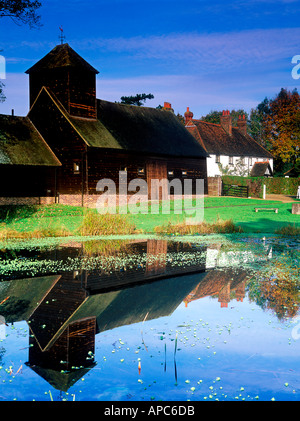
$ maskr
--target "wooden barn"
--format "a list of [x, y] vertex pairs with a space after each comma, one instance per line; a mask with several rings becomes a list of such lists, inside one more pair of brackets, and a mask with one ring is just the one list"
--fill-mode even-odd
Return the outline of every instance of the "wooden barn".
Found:
[[49, 186], [55, 184], [55, 179], [56, 169], [62, 165], [36, 129], [28, 117], [20, 117], [0, 115], [0, 169], [1, 185], [0, 204], [33, 204], [39, 202], [31, 201], [35, 197], [46, 197], [50, 195]]
[[[43, 189], [23, 190], [25, 196], [39, 196], [46, 193], [56, 202], [92, 206], [96, 203], [99, 193], [96, 189], [98, 181], [105, 178], [113, 180], [119, 189], [119, 171], [125, 171], [129, 183], [132, 179], [141, 178], [148, 182], [149, 193], [152, 179], [206, 179], [206, 158], [208, 154], [172, 112], [171, 105], [161, 110], [147, 107], [132, 106], [96, 99], [96, 76], [98, 72], [72, 49], [68, 44], [60, 44], [28, 70], [30, 91], [30, 109], [27, 117], [23, 119], [32, 129], [48, 152], [48, 161], [43, 163], [48, 167], [55, 166], [55, 170], [50, 171], [51, 176], [42, 177]], [[13, 121], [7, 117], [1, 117], [0, 124], [0, 166], [2, 166], [1, 155], [6, 136], [2, 129], [2, 120]], [[16, 196], [16, 189], [12, 186], [4, 191], [1, 187], [1, 196]], [[167, 198], [168, 191], [162, 188], [159, 198]], [[17, 167], [12, 160], [13, 170]], [[22, 142], [15, 136], [15, 142]], [[7, 133], [11, 130], [8, 123]]]

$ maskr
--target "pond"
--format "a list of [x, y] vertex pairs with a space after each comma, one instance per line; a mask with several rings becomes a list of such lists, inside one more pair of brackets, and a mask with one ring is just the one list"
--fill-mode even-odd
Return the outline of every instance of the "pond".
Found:
[[11, 242], [1, 245], [0, 272], [0, 401], [145, 401], [149, 402], [170, 401], [272, 401], [298, 401], [300, 396], [299, 239], [286, 239], [276, 236], [246, 236], [240, 235], [177, 237], [160, 238], [154, 237], [77, 239], [49, 239], [24, 242]]

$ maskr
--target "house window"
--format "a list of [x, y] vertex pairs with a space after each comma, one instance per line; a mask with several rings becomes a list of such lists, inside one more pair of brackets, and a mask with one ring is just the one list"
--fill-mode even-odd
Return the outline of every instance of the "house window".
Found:
[[182, 176], [185, 177], [187, 176], [187, 171], [186, 170], [182, 170]]
[[171, 170], [169, 171], [168, 172], [168, 176], [173, 177], [174, 176], [174, 172], [175, 171]]
[[145, 169], [141, 167], [142, 168], [138, 168], [138, 175], [144, 175], [145, 173]]
[[80, 172], [80, 167], [79, 162], [73, 162], [73, 174], [79, 174]]
[[229, 165], [233, 165], [233, 156], [229, 156]]
[[216, 163], [220, 163], [220, 155], [216, 155], [215, 163], [216, 161]]
[[125, 166], [121, 166], [120, 169], [120, 171], [123, 171], [127, 172], [127, 167]]

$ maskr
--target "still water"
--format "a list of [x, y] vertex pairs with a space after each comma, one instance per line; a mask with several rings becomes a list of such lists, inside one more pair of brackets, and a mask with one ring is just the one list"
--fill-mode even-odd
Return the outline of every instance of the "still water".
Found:
[[237, 236], [206, 236], [159, 239], [154, 237], [103, 240], [53, 239], [1, 245], [0, 272], [0, 400], [5, 401], [167, 401], [300, 400], [299, 241], [273, 236]]

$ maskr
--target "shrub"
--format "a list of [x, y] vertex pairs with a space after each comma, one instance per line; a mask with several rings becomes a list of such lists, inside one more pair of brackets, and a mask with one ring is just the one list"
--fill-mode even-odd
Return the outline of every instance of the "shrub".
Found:
[[289, 224], [279, 229], [275, 230], [275, 233], [280, 235], [287, 236], [296, 236], [300, 235], [300, 227], [297, 227], [294, 225]]
[[219, 220], [214, 223], [201, 222], [203, 223], [193, 225], [181, 224], [173, 224], [170, 222], [166, 225], [154, 227], [154, 231], [158, 234], [173, 234], [177, 235], [198, 234], [229, 233], [239, 233], [243, 232], [242, 228], [235, 225], [231, 219], [224, 221]]
[[128, 221], [124, 215], [114, 214], [99, 214], [93, 210], [85, 210], [85, 212], [82, 224], [81, 225], [78, 230], [78, 233], [83, 236], [95, 236], [100, 235], [121, 234], [132, 234], [135, 230], [135, 226]]
[[54, 237], [64, 237], [72, 234], [63, 226], [50, 226], [46, 228], [42, 228], [31, 231], [18, 231], [9, 227], [4, 223], [0, 223], [0, 240], [3, 241], [11, 239], [20, 239], [18, 240], [35, 238]]

